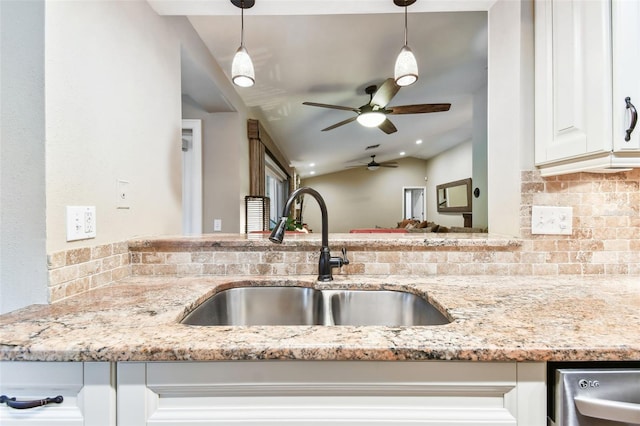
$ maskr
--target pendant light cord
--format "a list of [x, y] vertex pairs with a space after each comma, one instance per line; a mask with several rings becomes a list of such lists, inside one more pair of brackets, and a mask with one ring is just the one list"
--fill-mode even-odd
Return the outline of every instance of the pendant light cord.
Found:
[[404, 30], [405, 28], [404, 35], [404, 44], [405, 46], [408, 45], [407, 38], [407, 5], [405, 4], [405, 23]]
[[241, 46], [244, 46], [244, 21], [243, 17], [244, 13], [244, 3], [245, 2], [241, 1]]

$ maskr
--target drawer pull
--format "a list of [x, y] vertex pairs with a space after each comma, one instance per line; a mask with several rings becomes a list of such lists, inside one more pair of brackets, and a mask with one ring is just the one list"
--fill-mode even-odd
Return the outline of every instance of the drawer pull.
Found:
[[58, 404], [63, 402], [63, 398], [61, 395], [51, 398], [47, 398], [39, 400], [23, 401], [16, 401], [15, 397], [11, 398], [4, 395], [0, 396], [0, 404], [5, 403], [10, 407], [16, 409], [26, 409], [38, 407], [46, 405], [52, 403], [58, 403]]
[[637, 123], [638, 116], [636, 108], [634, 106], [631, 102], [630, 96], [625, 98], [626, 105], [626, 109], [630, 109], [631, 115], [631, 122], [629, 128], [626, 130], [625, 141], [630, 141], [631, 137], [631, 133], [632, 133]]

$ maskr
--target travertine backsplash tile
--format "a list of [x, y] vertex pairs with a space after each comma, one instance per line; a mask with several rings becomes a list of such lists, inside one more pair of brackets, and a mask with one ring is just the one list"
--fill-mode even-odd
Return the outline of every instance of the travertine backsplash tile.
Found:
[[[608, 174], [579, 173], [546, 178], [541, 177], [537, 171], [527, 171], [522, 173], [521, 237], [533, 242], [532, 253], [545, 253], [545, 263], [557, 266], [557, 274], [640, 274], [640, 168], [627, 172]], [[538, 235], [531, 235], [531, 205], [560, 206], [573, 207], [573, 232], [570, 236]], [[553, 266], [547, 269], [553, 274]]]
[[[605, 274], [640, 275], [640, 168], [628, 172], [609, 174], [580, 173], [547, 178], [541, 177], [538, 171], [525, 171], [521, 173], [520, 244], [500, 246], [464, 245], [427, 246], [405, 251], [382, 246], [375, 250], [365, 249], [349, 251], [350, 262], [335, 274], [402, 275], [572, 275]], [[52, 302], [134, 275], [312, 275], [317, 274], [318, 248], [293, 251], [285, 249], [256, 250], [252, 249], [168, 250], [154, 246], [148, 249], [130, 250], [127, 240], [115, 243], [57, 252], [48, 255], [50, 298]], [[573, 233], [567, 236], [531, 234], [531, 209], [532, 205], [553, 206], [569, 206], [573, 208]]]
[[93, 247], [77, 248], [52, 253], [47, 256], [49, 287], [49, 302], [55, 302], [76, 294], [117, 281], [131, 275], [131, 262], [127, 242], [119, 242], [111, 244], [105, 244]]

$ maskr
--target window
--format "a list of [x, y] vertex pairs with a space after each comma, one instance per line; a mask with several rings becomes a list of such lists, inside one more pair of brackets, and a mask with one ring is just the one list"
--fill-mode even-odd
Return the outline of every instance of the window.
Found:
[[268, 154], [265, 154], [265, 194], [270, 200], [270, 210], [269, 215], [271, 224], [270, 229], [279, 220], [282, 214], [289, 192], [288, 176]]

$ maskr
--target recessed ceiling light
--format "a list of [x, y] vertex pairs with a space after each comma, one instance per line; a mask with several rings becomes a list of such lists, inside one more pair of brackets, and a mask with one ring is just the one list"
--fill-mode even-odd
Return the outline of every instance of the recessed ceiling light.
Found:
[[310, 171], [310, 175], [314, 175], [315, 173], [315, 171]]
[[315, 163], [311, 163], [310, 162], [309, 167], [314, 167], [315, 165]]
[[399, 153], [399, 155], [404, 156], [406, 153], [403, 151]]
[[422, 139], [418, 139], [417, 141], [416, 139], [416, 144], [422, 144], [423, 140], [422, 142]]

